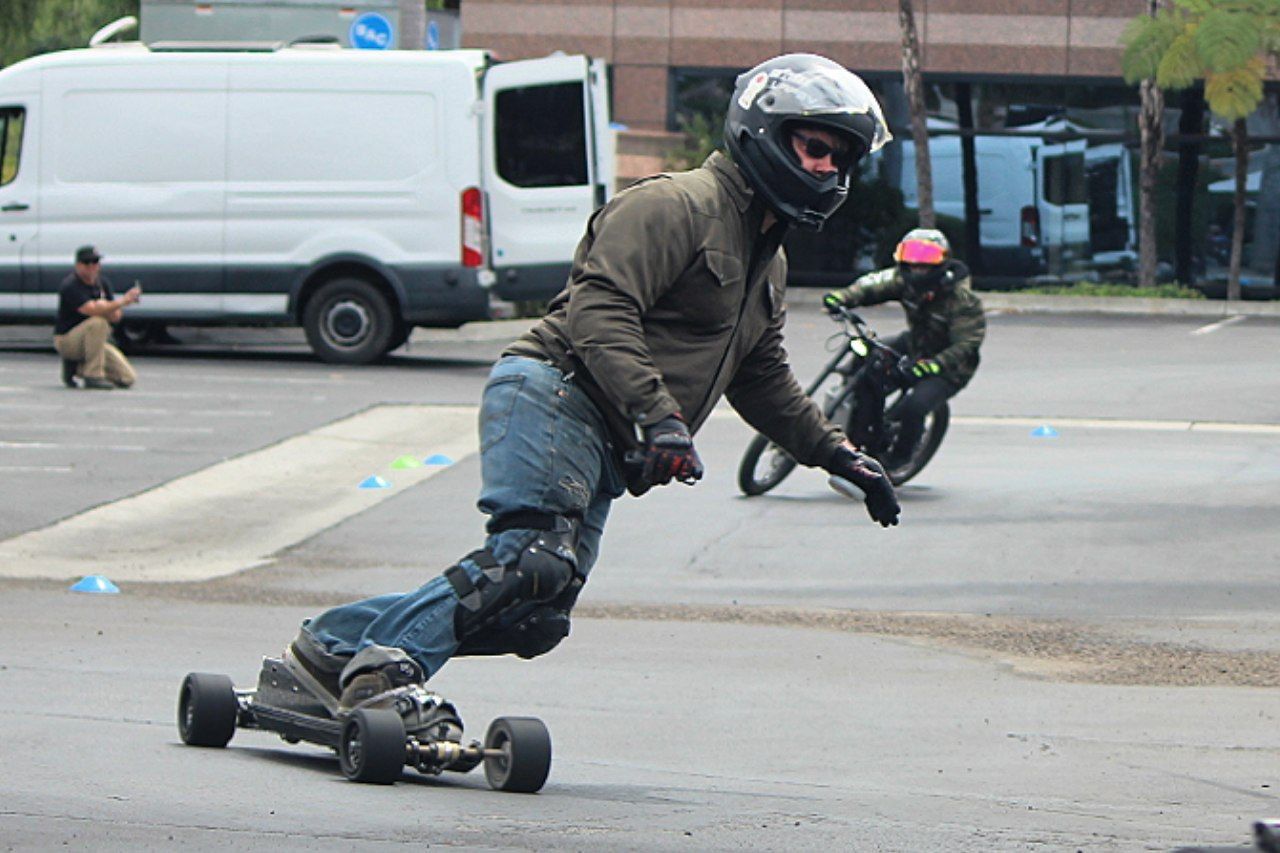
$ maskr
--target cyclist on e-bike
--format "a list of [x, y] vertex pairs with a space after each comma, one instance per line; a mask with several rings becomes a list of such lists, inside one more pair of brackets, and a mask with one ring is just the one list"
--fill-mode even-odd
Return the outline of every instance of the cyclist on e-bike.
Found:
[[952, 258], [949, 243], [940, 230], [915, 228], [904, 236], [894, 251], [895, 266], [862, 275], [849, 287], [827, 293], [822, 301], [828, 312], [837, 313], [842, 308], [873, 305], [897, 299], [905, 308], [909, 329], [885, 342], [898, 351], [910, 354], [911, 367], [902, 373], [904, 382], [909, 386], [894, 407], [893, 416], [901, 421], [898, 436], [883, 462], [889, 470], [907, 463], [920, 437], [928, 414], [959, 391], [970, 381], [979, 363], [979, 349], [985, 337], [985, 319], [981, 301], [972, 291], [968, 268], [963, 262]]

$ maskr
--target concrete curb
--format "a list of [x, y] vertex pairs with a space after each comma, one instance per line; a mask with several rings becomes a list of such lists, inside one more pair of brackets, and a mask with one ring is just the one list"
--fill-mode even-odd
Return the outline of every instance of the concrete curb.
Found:
[[[1236, 316], [1280, 317], [1280, 301], [1238, 301], [1214, 300], [1068, 296], [978, 291], [986, 310], [1016, 313], [1146, 315], [1221, 318]], [[794, 305], [819, 305], [826, 290], [819, 288], [793, 288], [788, 290], [788, 302]]]

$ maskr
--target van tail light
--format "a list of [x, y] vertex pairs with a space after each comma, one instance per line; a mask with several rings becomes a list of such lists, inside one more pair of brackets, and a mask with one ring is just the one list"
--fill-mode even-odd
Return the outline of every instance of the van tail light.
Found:
[[1041, 242], [1040, 217], [1038, 209], [1033, 206], [1023, 206], [1020, 212], [1020, 242], [1022, 247], [1033, 248], [1040, 246]]
[[462, 266], [469, 268], [478, 268], [484, 265], [483, 236], [483, 199], [480, 189], [470, 186], [461, 193], [461, 220]]

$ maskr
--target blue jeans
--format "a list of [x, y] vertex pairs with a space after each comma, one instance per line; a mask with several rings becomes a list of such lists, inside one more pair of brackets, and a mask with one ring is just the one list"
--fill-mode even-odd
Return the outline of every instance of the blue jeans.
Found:
[[[482, 487], [478, 505], [482, 512], [499, 518], [522, 510], [581, 517], [582, 521], [576, 552], [578, 572], [585, 577], [594, 565], [611, 502], [622, 494], [626, 486], [607, 442], [607, 429], [596, 407], [578, 385], [548, 363], [521, 357], [504, 357], [495, 364], [483, 393], [480, 415]], [[333, 608], [302, 624], [329, 653], [347, 657], [372, 644], [400, 648], [416, 660], [430, 677], [459, 649], [453, 623], [458, 600], [451, 583], [439, 575], [413, 592], [384, 595]], [[504, 565], [510, 566], [541, 531], [516, 527], [487, 537], [485, 547]], [[472, 561], [460, 562], [475, 583], [482, 573]]]

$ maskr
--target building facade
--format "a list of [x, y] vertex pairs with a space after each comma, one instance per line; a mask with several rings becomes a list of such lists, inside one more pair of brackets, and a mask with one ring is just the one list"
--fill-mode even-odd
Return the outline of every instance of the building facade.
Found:
[[[686, 68], [745, 69], [769, 57], [788, 52], [811, 52], [825, 55], [864, 75], [901, 74], [901, 59], [898, 5], [894, 0], [557, 0], [466, 0], [461, 7], [464, 44], [487, 47], [510, 59], [543, 55], [556, 49], [604, 57], [614, 69], [614, 119], [632, 129], [667, 130], [673, 106], [671, 80], [674, 70]], [[1117, 82], [1120, 76], [1120, 35], [1128, 19], [1146, 10], [1146, 0], [915, 0], [923, 73], [1052, 80], [1098, 78]]]

